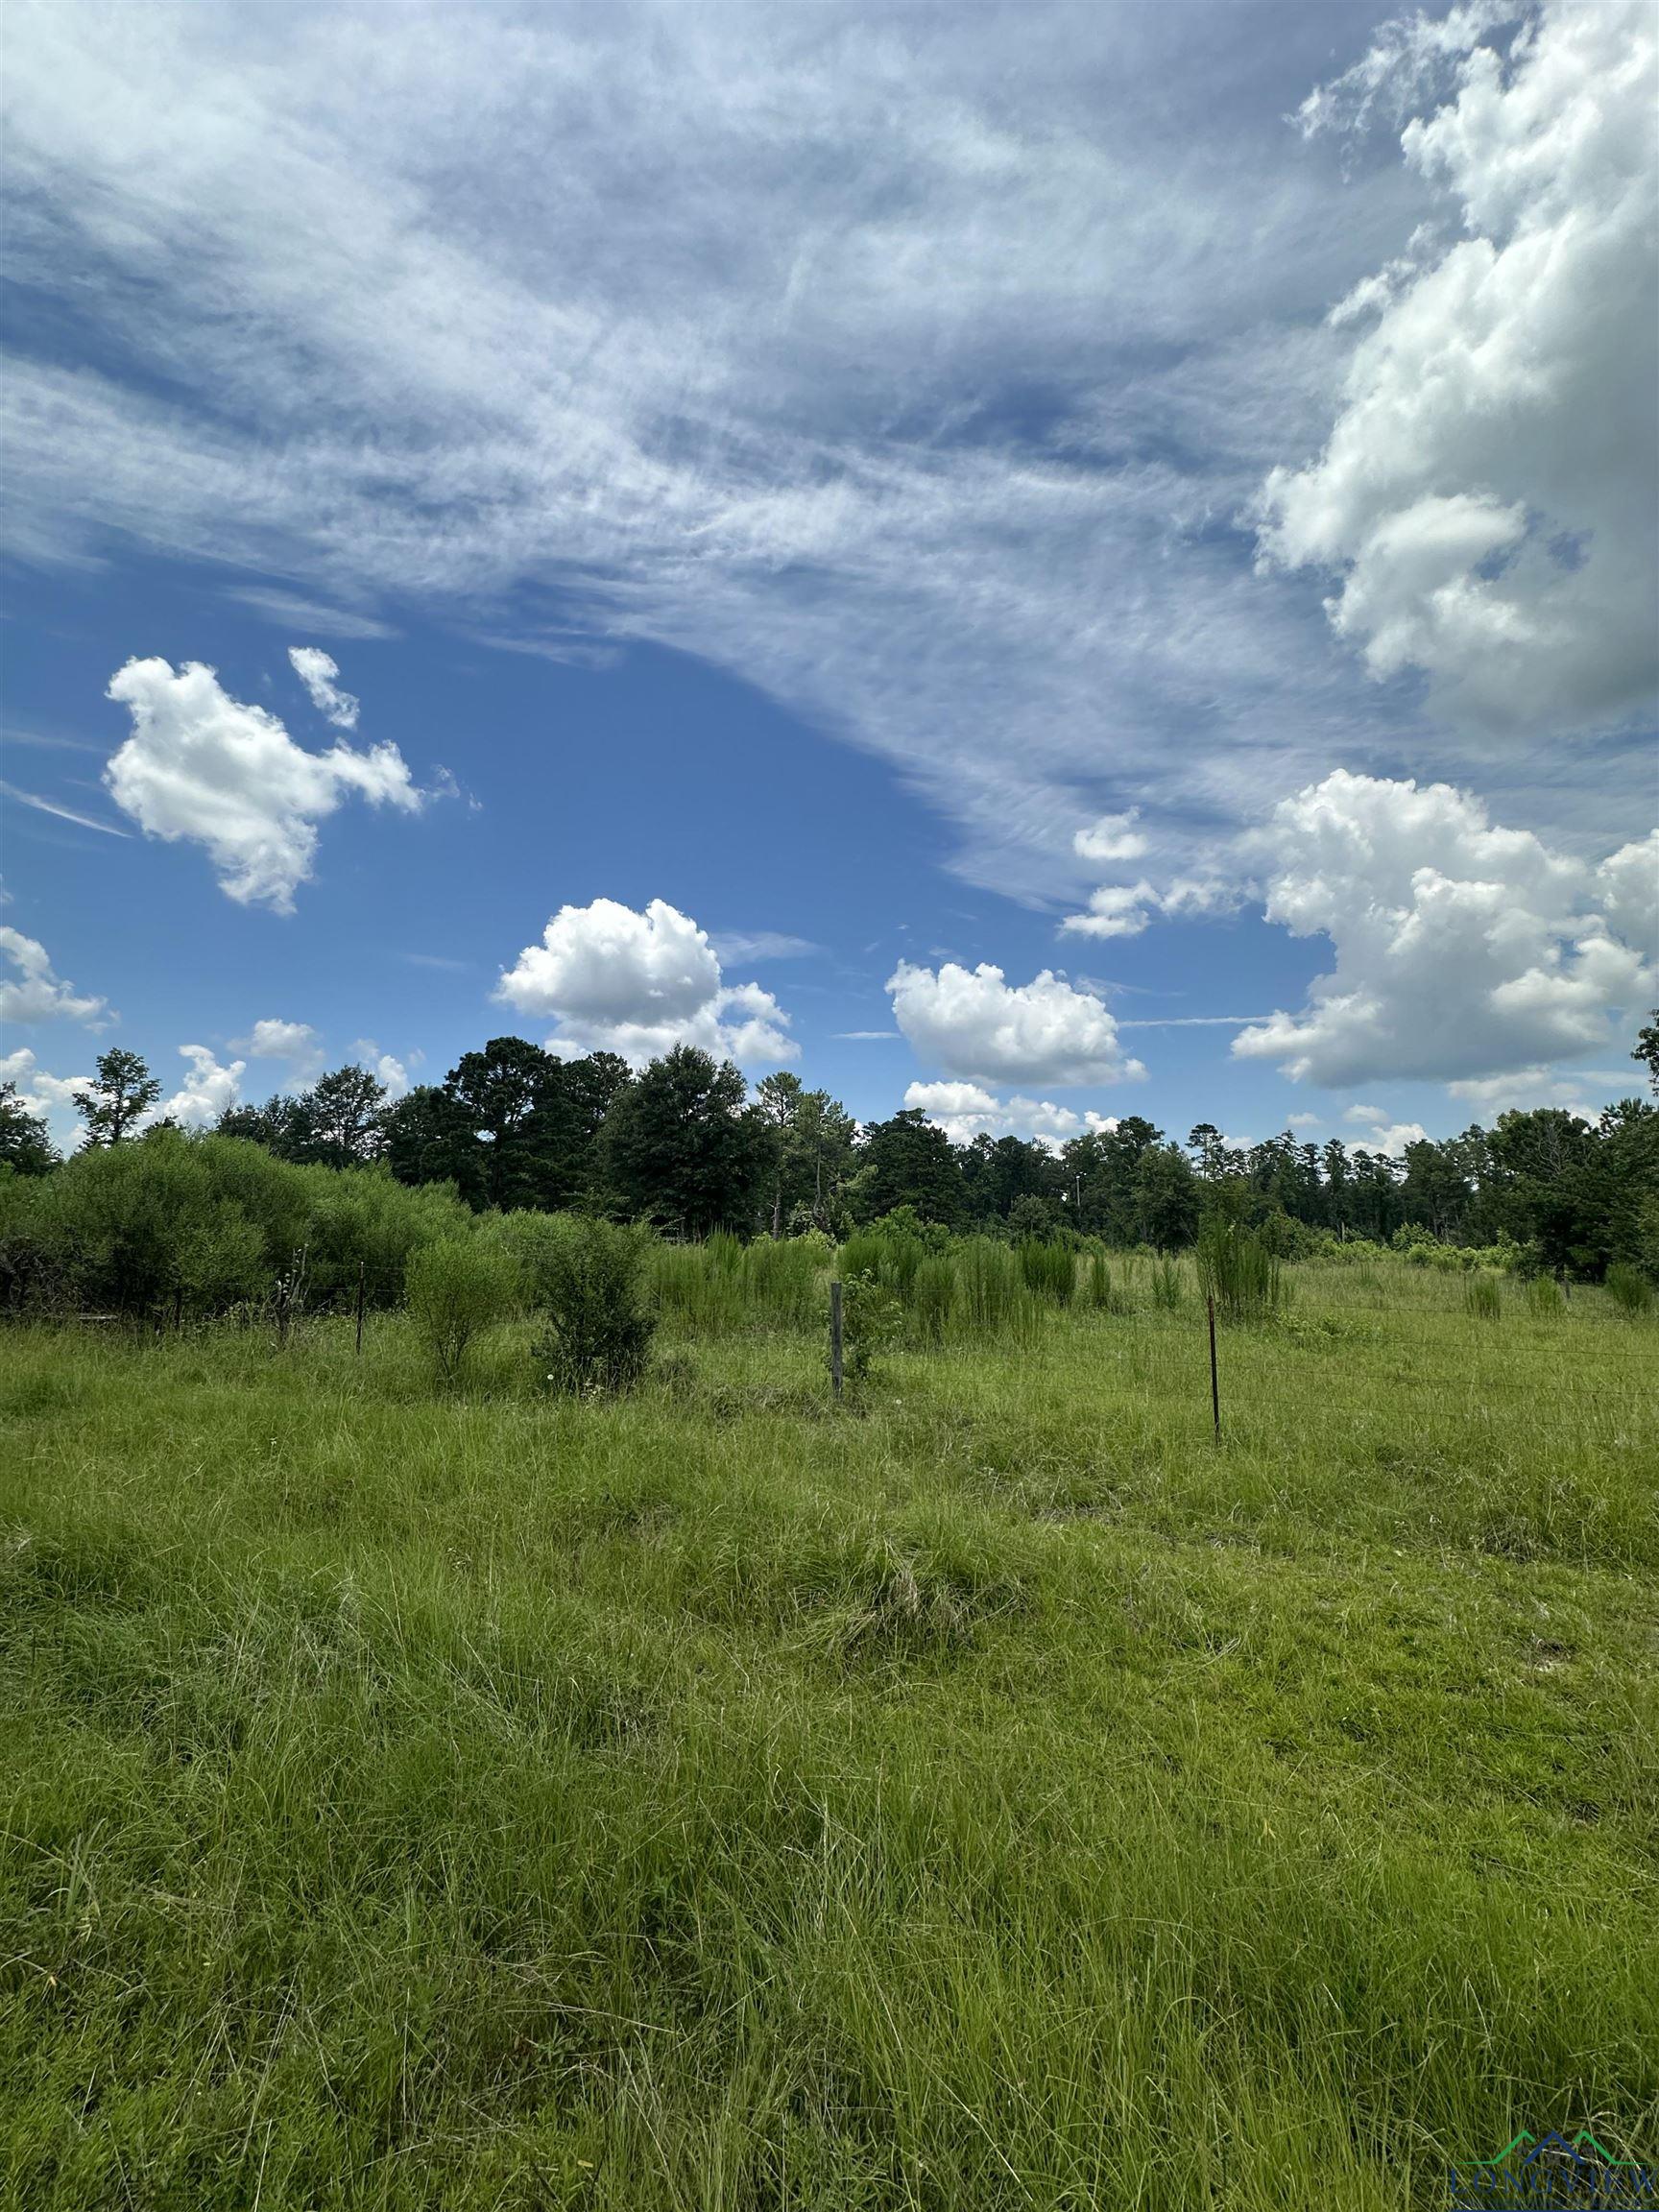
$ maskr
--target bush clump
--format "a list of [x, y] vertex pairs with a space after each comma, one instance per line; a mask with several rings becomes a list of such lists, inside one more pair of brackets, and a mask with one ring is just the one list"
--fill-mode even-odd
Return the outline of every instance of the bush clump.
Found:
[[903, 1309], [897, 1294], [873, 1273], [862, 1271], [843, 1276], [843, 1337], [842, 1359], [844, 1381], [856, 1384], [870, 1379], [878, 1358], [898, 1342], [903, 1320]]
[[521, 1278], [512, 1256], [497, 1245], [476, 1237], [445, 1237], [416, 1250], [408, 1261], [404, 1302], [417, 1334], [431, 1361], [436, 1382], [445, 1388], [462, 1380], [472, 1345], [479, 1334], [513, 1310]]
[[646, 1293], [646, 1265], [650, 1241], [646, 1231], [571, 1215], [563, 1220], [541, 1251], [536, 1293], [545, 1322], [536, 1343], [537, 1362], [548, 1388], [561, 1393], [586, 1395], [620, 1393], [636, 1385], [645, 1370], [658, 1319]]
[[1487, 1272], [1479, 1272], [1469, 1275], [1465, 1287], [1466, 1309], [1474, 1317], [1496, 1320], [1502, 1316], [1502, 1300], [1498, 1277]]
[[1608, 1267], [1604, 1280], [1605, 1288], [1616, 1304], [1626, 1313], [1633, 1315], [1647, 1312], [1652, 1303], [1653, 1294], [1651, 1286], [1638, 1269], [1626, 1262], [1616, 1262]]

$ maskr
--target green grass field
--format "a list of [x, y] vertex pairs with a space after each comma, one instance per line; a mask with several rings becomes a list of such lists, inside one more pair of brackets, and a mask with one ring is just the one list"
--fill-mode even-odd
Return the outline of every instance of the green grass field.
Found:
[[360, 1361], [347, 1323], [315, 1323], [279, 1356], [265, 1334], [115, 1341], [43, 1328], [0, 1335], [4, 1700], [0, 2202], [9, 2207], [825, 2208], [1403, 2208], [1444, 2204], [1447, 2165], [1558, 2125], [1659, 2163], [1658, 1327], [1586, 1290], [1551, 1318], [1506, 1286], [1498, 1320], [1467, 1312], [1461, 1279], [1396, 1266], [1298, 1269], [1287, 1319], [1222, 1336], [1224, 1441], [1214, 1444], [1199, 1313], [1055, 1314], [1036, 1346], [894, 1355], [861, 1405], [829, 1407], [816, 1337], [787, 1334], [667, 1342], [650, 1386], [621, 1404], [553, 1404], [531, 1393], [523, 1331], [498, 1333], [467, 1396], [434, 1397], [400, 1318], [374, 1319]]

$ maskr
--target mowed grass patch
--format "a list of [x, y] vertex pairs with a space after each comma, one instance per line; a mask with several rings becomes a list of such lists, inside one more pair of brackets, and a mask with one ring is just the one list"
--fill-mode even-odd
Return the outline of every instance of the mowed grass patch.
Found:
[[281, 1356], [257, 1334], [102, 1343], [41, 1331], [0, 1338], [0, 1656], [7, 1698], [0, 2202], [21, 2206], [1164, 2207], [1414, 2206], [1440, 2200], [1446, 2165], [1555, 2125], [1659, 2154], [1655, 1326], [1576, 1292], [1564, 1314], [1469, 1315], [1458, 1282], [1395, 1267], [1355, 1295], [1341, 1269], [1299, 1269], [1284, 1322], [1222, 1332], [1223, 1441], [1210, 1437], [1207, 1356], [1195, 1308], [1054, 1313], [1031, 1345], [896, 1355], [858, 1403], [830, 1407], [817, 1339], [785, 1332], [677, 1342], [664, 1376], [618, 1403], [556, 1403], [529, 1387], [526, 1333], [505, 1328], [483, 1350], [469, 1395], [433, 1396], [397, 1322], [306, 1332]]

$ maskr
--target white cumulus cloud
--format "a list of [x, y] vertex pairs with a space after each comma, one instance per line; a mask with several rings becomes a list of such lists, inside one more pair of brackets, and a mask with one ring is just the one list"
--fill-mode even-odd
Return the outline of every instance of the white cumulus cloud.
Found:
[[311, 1024], [272, 1018], [258, 1019], [246, 1038], [231, 1040], [231, 1049], [253, 1059], [269, 1059], [286, 1063], [291, 1080], [301, 1084], [310, 1083], [324, 1067], [320, 1036]]
[[[1650, 710], [1659, 673], [1654, 518], [1659, 490], [1659, 116], [1658, 17], [1649, 7], [1553, 5], [1519, 33], [1508, 59], [1479, 39], [1497, 11], [1460, 10], [1445, 26], [1464, 47], [1452, 98], [1404, 130], [1406, 162], [1445, 196], [1455, 226], [1425, 228], [1406, 256], [1348, 297], [1336, 318], [1343, 326], [1375, 316], [1354, 349], [1335, 422], [1320, 459], [1303, 469], [1274, 469], [1265, 486], [1261, 546], [1268, 563], [1324, 569], [1337, 580], [1328, 613], [1378, 678], [1426, 671], [1437, 705], [1461, 721], [1500, 727], [1605, 727]], [[1347, 106], [1364, 114], [1394, 73], [1411, 93], [1452, 41], [1390, 37], [1344, 85]], [[1333, 109], [1314, 102], [1304, 115], [1316, 128]]]
[[12, 973], [0, 978], [0, 1022], [32, 1022], [53, 1018], [62, 1018], [92, 1023], [108, 1009], [103, 998], [77, 995], [72, 985], [57, 976], [44, 946], [12, 926], [0, 926], [0, 958]]
[[1073, 839], [1073, 849], [1080, 857], [1091, 861], [1106, 863], [1125, 862], [1142, 857], [1148, 851], [1149, 839], [1135, 827], [1139, 817], [1139, 809], [1132, 808], [1124, 812], [1102, 815], [1090, 826], [1076, 832]]
[[94, 1078], [89, 1074], [60, 1078], [39, 1068], [33, 1050], [23, 1046], [7, 1055], [0, 1055], [0, 1084], [11, 1082], [15, 1088], [17, 1099], [26, 1112], [48, 1118], [60, 1142], [63, 1142], [74, 1121], [76, 1098], [93, 1085]]
[[559, 1023], [548, 1048], [569, 1055], [610, 1049], [637, 1067], [683, 1043], [747, 1066], [771, 1066], [798, 1056], [798, 1046], [787, 1034], [788, 1019], [772, 994], [754, 983], [726, 985], [719, 958], [704, 929], [666, 902], [654, 899], [642, 912], [602, 898], [586, 907], [565, 906], [549, 920], [541, 943], [523, 949], [512, 968], [504, 972], [494, 996], [521, 1013], [553, 1019]]
[[171, 1119], [186, 1129], [210, 1127], [226, 1110], [236, 1103], [247, 1063], [240, 1058], [226, 1065], [220, 1064], [211, 1048], [198, 1045], [180, 1046], [180, 1054], [190, 1065], [181, 1087], [156, 1108], [147, 1120]]
[[129, 709], [134, 730], [108, 763], [105, 780], [117, 805], [153, 836], [200, 842], [209, 853], [223, 889], [235, 901], [291, 911], [295, 888], [311, 874], [319, 824], [354, 790], [372, 802], [414, 812], [423, 803], [396, 746], [383, 743], [363, 754], [340, 744], [318, 756], [296, 744], [279, 719], [263, 709], [241, 703], [225, 692], [212, 667], [189, 661], [177, 671], [163, 658], [132, 659], [110, 681], [107, 695]]
[[289, 647], [289, 659], [318, 711], [334, 726], [344, 730], [356, 729], [359, 713], [359, 703], [356, 697], [338, 688], [339, 668], [332, 657], [320, 648], [308, 646]]
[[983, 963], [972, 970], [949, 961], [936, 971], [902, 962], [887, 983], [899, 1027], [920, 1058], [969, 1081], [1050, 1083], [1065, 1086], [1112, 1082], [1144, 1073], [1142, 1064], [1122, 1056], [1113, 1017], [1099, 998], [1046, 969], [1025, 985], [1009, 986], [1001, 969]]
[[966, 1143], [982, 1135], [997, 1138], [1009, 1135], [1040, 1141], [1054, 1149], [1077, 1135], [1117, 1127], [1117, 1119], [1092, 1111], [1082, 1114], [1048, 1100], [1039, 1100], [1018, 1094], [1002, 1098], [981, 1085], [963, 1081], [911, 1082], [904, 1095], [905, 1108], [921, 1110], [931, 1122], [945, 1130], [954, 1142]]
[[[411, 1086], [407, 1062], [382, 1050], [373, 1039], [358, 1039], [353, 1048], [358, 1064], [370, 1072], [383, 1085], [390, 1099], [397, 1100], [406, 1095]], [[410, 1057], [418, 1060], [421, 1056], [415, 1054]]]
[[1324, 933], [1335, 949], [1334, 971], [1316, 979], [1301, 1014], [1279, 1011], [1234, 1040], [1235, 1054], [1275, 1060], [1288, 1075], [1333, 1086], [1385, 1077], [1463, 1080], [1527, 1069], [1607, 1046], [1615, 1015], [1645, 1003], [1655, 982], [1651, 906], [1659, 836], [1623, 848], [1597, 869], [1548, 849], [1535, 834], [1492, 826], [1480, 802], [1452, 787], [1336, 773], [1279, 805], [1261, 841], [1269, 865], [1265, 916], [1300, 936]]
[[1382, 1109], [1357, 1103], [1347, 1109], [1344, 1118], [1348, 1122], [1358, 1124], [1364, 1132], [1349, 1140], [1349, 1149], [1380, 1155], [1394, 1160], [1403, 1160], [1407, 1146], [1425, 1141], [1427, 1132], [1423, 1125], [1413, 1122], [1391, 1122]]
[[1597, 1109], [1590, 1101], [1591, 1093], [1604, 1099], [1636, 1094], [1642, 1087], [1633, 1066], [1630, 1071], [1584, 1070], [1561, 1076], [1546, 1067], [1522, 1070], [1511, 1074], [1456, 1081], [1449, 1086], [1451, 1096], [1471, 1106], [1479, 1122], [1490, 1124], [1505, 1112], [1558, 1106], [1588, 1121], [1595, 1118]]

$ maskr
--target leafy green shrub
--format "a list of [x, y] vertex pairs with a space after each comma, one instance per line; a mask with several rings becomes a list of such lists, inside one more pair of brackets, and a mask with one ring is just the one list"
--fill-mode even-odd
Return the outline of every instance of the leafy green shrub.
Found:
[[1214, 1298], [1218, 1311], [1230, 1321], [1264, 1319], [1280, 1310], [1286, 1297], [1282, 1264], [1263, 1240], [1238, 1222], [1214, 1214], [1202, 1227], [1196, 1247], [1200, 1285], [1205, 1295]]
[[1150, 1264], [1150, 1283], [1153, 1304], [1159, 1310], [1178, 1312], [1184, 1302], [1184, 1280], [1179, 1262], [1169, 1256], [1159, 1256]]
[[861, 1272], [842, 1278], [843, 1345], [843, 1373], [846, 1381], [856, 1384], [869, 1379], [879, 1357], [898, 1341], [904, 1313], [898, 1296], [873, 1273]]
[[[347, 1307], [354, 1300], [360, 1264], [369, 1305], [385, 1308], [396, 1304], [405, 1281], [409, 1260], [419, 1248], [445, 1237], [465, 1238], [476, 1233], [476, 1219], [449, 1182], [409, 1187], [396, 1181], [385, 1166], [344, 1168], [314, 1166], [289, 1171], [299, 1177], [305, 1209], [303, 1226], [279, 1252], [302, 1241], [307, 1250], [312, 1303]], [[213, 1148], [235, 1143], [238, 1149], [259, 1150], [239, 1141], [216, 1137], [201, 1141]]]
[[546, 1319], [536, 1348], [538, 1364], [550, 1389], [572, 1394], [623, 1391], [633, 1386], [643, 1373], [657, 1323], [646, 1291], [647, 1234], [637, 1229], [577, 1216], [565, 1216], [542, 1251], [537, 1292]]
[[1616, 1304], [1627, 1314], [1635, 1315], [1647, 1312], [1652, 1303], [1652, 1287], [1638, 1269], [1626, 1262], [1616, 1262], [1608, 1267], [1604, 1280], [1605, 1288]]
[[1483, 1319], [1499, 1319], [1502, 1312], [1502, 1300], [1499, 1282], [1496, 1276], [1485, 1270], [1470, 1274], [1465, 1286], [1465, 1305], [1471, 1315]]
[[521, 1280], [510, 1255], [486, 1238], [451, 1236], [419, 1247], [409, 1259], [405, 1289], [406, 1307], [416, 1331], [432, 1362], [435, 1377], [440, 1385], [450, 1386], [461, 1379], [476, 1335], [511, 1310]]

